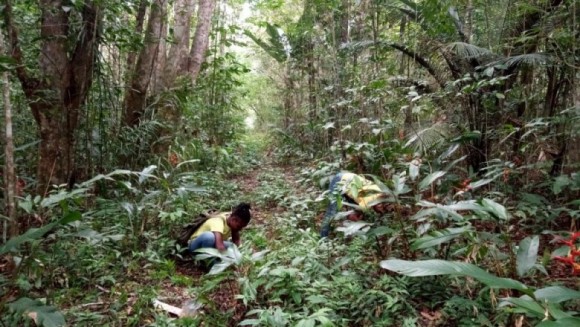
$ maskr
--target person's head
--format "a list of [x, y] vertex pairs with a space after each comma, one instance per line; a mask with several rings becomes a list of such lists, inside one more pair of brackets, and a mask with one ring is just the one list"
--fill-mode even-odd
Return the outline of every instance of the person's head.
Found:
[[251, 218], [251, 214], [250, 212], [251, 206], [247, 203], [241, 203], [234, 208], [230, 216], [228, 217], [227, 222], [228, 226], [233, 230], [240, 230], [247, 226]]
[[362, 211], [358, 210], [353, 210], [347, 217], [348, 220], [353, 221], [357, 221], [362, 220], [364, 216]]
[[388, 210], [388, 204], [384, 202], [380, 202], [382, 203], [378, 203], [373, 206], [372, 207], [373, 211], [378, 214], [380, 215], [385, 214]]

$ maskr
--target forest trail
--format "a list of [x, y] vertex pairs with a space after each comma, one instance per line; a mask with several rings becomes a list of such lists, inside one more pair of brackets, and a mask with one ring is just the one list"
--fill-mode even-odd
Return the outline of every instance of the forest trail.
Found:
[[[299, 185], [296, 181], [295, 167], [282, 166], [271, 163], [263, 163], [245, 174], [232, 177], [228, 180], [239, 188], [239, 201], [245, 201], [251, 204], [252, 219], [249, 226], [242, 233], [242, 243], [250, 242], [244, 238], [244, 233], [250, 232], [254, 229], [261, 229], [265, 231], [269, 239], [275, 237], [276, 227], [271, 218], [275, 215], [281, 215], [287, 212], [287, 209], [272, 201], [260, 201], [264, 188], [271, 185], [262, 176], [271, 176], [282, 177], [291, 194], [298, 194]], [[248, 310], [236, 297], [239, 293], [238, 281], [233, 278], [226, 278], [203, 299], [205, 304], [201, 311], [202, 312], [206, 309], [223, 312], [234, 311], [230, 326], [236, 326], [244, 317]], [[187, 302], [198, 298], [198, 294], [191, 293], [188, 286], [178, 286], [169, 279], [160, 286], [158, 299], [173, 306], [184, 307]], [[176, 261], [176, 272], [184, 277], [193, 279], [193, 285], [199, 285], [206, 282], [207, 271], [190, 261]], [[250, 243], [253, 252], [257, 252], [255, 245]], [[237, 269], [231, 267], [227, 269]]]

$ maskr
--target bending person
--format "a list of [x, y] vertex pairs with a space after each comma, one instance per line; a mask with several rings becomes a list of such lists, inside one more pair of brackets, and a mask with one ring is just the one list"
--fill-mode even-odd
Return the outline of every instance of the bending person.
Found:
[[[330, 226], [338, 211], [338, 204], [336, 195], [340, 195], [346, 202], [358, 205], [359, 208], [366, 210], [371, 208], [377, 213], [382, 214], [386, 212], [387, 208], [385, 203], [377, 203], [384, 195], [376, 184], [363, 176], [347, 172], [340, 172], [333, 177], [330, 182], [329, 191], [331, 194], [331, 199], [324, 216], [321, 228], [321, 237], [327, 237], [330, 231]], [[363, 215], [362, 211], [355, 209], [353, 213], [349, 214], [346, 218], [352, 221], [357, 221], [362, 219]]]
[[[198, 249], [203, 248], [215, 248], [218, 250], [223, 251], [233, 243], [239, 246], [241, 241], [240, 236], [240, 231], [247, 226], [251, 218], [250, 205], [246, 203], [241, 203], [231, 212], [223, 212], [214, 215], [203, 223], [192, 235], [188, 245], [188, 249], [193, 252]], [[231, 242], [227, 240], [231, 237]]]

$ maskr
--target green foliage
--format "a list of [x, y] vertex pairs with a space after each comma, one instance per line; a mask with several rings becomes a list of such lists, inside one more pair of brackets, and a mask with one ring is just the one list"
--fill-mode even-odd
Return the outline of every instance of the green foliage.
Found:
[[41, 302], [32, 300], [28, 298], [21, 298], [8, 304], [8, 307], [13, 311], [21, 314], [25, 314], [34, 321], [38, 326], [49, 327], [56, 327], [65, 326], [65, 320], [63, 315], [53, 307], [45, 305]]
[[559, 323], [574, 321], [580, 321], [580, 318], [571, 317], [575, 312], [563, 312], [558, 304], [562, 302], [580, 298], [580, 292], [575, 291], [564, 287], [551, 287], [534, 290], [523, 284], [515, 280], [497, 277], [488, 273], [475, 265], [467, 263], [437, 260], [409, 261], [394, 259], [390, 259], [381, 262], [381, 267], [409, 276], [415, 277], [420, 276], [446, 275], [455, 276], [471, 277], [483, 283], [492, 288], [500, 288], [515, 289], [527, 294], [517, 298], [508, 297], [503, 299], [503, 302], [500, 307], [511, 305], [518, 309], [516, 312], [522, 312], [543, 320], [550, 318]]

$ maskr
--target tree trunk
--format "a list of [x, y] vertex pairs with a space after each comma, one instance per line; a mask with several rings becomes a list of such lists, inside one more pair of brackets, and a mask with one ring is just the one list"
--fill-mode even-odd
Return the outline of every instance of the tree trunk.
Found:
[[165, 66], [163, 81], [165, 89], [173, 87], [176, 81], [176, 78], [184, 76], [187, 74], [188, 66], [188, 62], [190, 31], [191, 19], [195, 8], [193, 0], [177, 0], [174, 5], [175, 19], [173, 27], [173, 42], [169, 50], [168, 58], [171, 58], [171, 64]]
[[188, 67], [188, 71], [190, 75], [193, 84], [194, 84], [200, 72], [201, 66], [205, 59], [206, 52], [209, 45], [209, 36], [211, 28], [211, 22], [216, 4], [216, 0], [199, 0], [198, 21], [193, 41], [190, 52]]
[[135, 126], [139, 124], [140, 119], [144, 112], [146, 105], [146, 96], [155, 64], [156, 57], [158, 53], [160, 39], [164, 25], [164, 19], [166, 16], [166, 6], [167, 0], [155, 0], [151, 6], [150, 15], [145, 35], [144, 45], [138, 57], [135, 69], [130, 85], [131, 85], [125, 96], [123, 105], [124, 111], [123, 121], [126, 126]]
[[[64, 1], [40, 0], [41, 22], [40, 31], [41, 41], [38, 70], [40, 78], [31, 77], [25, 68], [23, 55], [19, 43], [18, 31], [12, 19], [11, 4], [7, 2], [5, 10], [5, 19], [9, 34], [12, 57], [18, 64], [16, 72], [40, 131], [40, 146], [37, 173], [37, 191], [44, 196], [51, 184], [59, 184], [66, 183], [75, 171], [74, 152], [74, 136], [81, 114], [81, 107], [85, 102], [91, 85], [98, 39], [98, 26], [102, 16], [98, 7], [91, 1], [87, 1], [73, 13], [63, 11]], [[74, 31], [75, 35], [69, 35], [76, 29], [70, 28], [70, 24], [80, 24], [77, 20], [69, 21], [69, 17], [81, 17], [80, 31]], [[71, 46], [71, 39], [75, 42]]]
[[[5, 167], [4, 171], [5, 187], [5, 197], [6, 209], [4, 214], [8, 217], [8, 221], [4, 220], [2, 229], [3, 233], [2, 238], [3, 243], [6, 243], [7, 239], [19, 235], [18, 224], [16, 217], [16, 204], [15, 199], [16, 181], [14, 157], [14, 148], [12, 126], [12, 111], [10, 99], [10, 82], [8, 76], [8, 72], [3, 72], [1, 78], [3, 86], [3, 100], [5, 116], [4, 124], [5, 126]], [[4, 43], [4, 37], [2, 32], [0, 32], [0, 55], [6, 55]]]
[[[138, 11], [136, 17], [136, 34], [140, 34], [143, 32], [143, 28], [148, 1], [146, 0], [140, 0]], [[131, 79], [131, 75], [134, 71], [135, 60], [137, 54], [135, 51], [131, 51], [128, 55], [127, 60], [127, 70], [129, 78], [127, 79], [129, 80]]]
[[314, 62], [314, 45], [310, 39], [308, 42], [307, 58], [308, 84], [309, 108], [309, 117], [312, 123], [316, 123], [318, 115], [317, 110], [316, 84], [316, 74], [317, 76], [316, 68]]
[[[150, 87], [151, 92], [151, 96], [156, 96], [168, 88], [165, 82], [165, 77], [164, 73], [167, 65], [167, 32], [168, 34], [167, 27], [164, 23], [163, 25], [159, 39], [159, 44], [157, 52], [155, 56], [156, 60], [154, 66], [152, 80], [152, 87]], [[172, 63], [169, 64], [172, 65]]]

